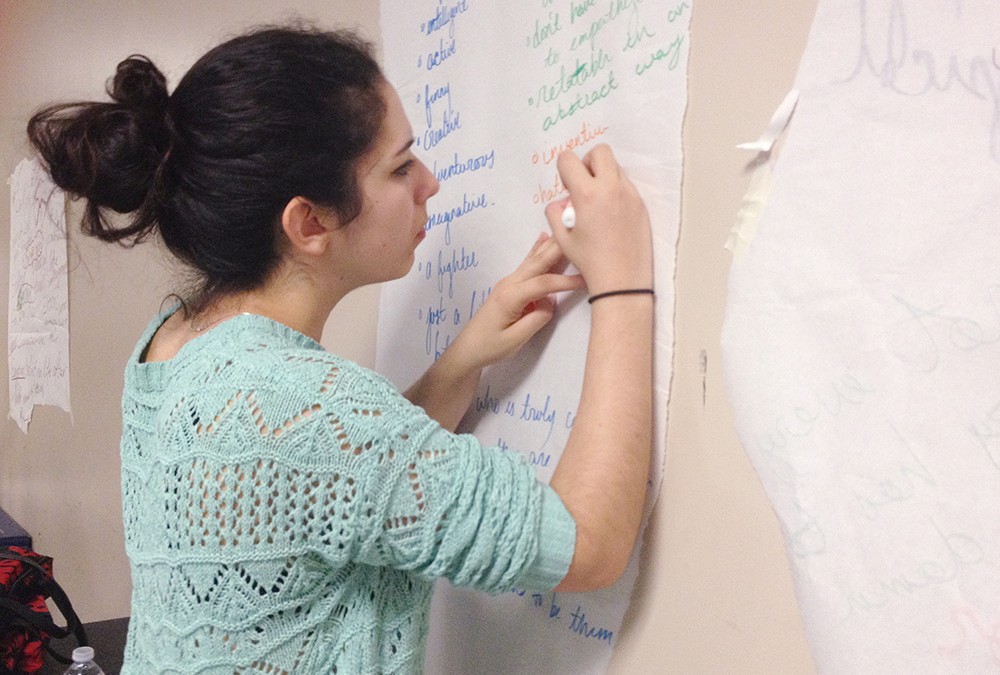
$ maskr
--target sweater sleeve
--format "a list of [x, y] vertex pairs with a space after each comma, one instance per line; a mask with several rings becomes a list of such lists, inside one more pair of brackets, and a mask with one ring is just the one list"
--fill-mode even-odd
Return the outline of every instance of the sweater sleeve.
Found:
[[531, 590], [548, 590], [555, 587], [567, 574], [575, 550], [576, 530], [575, 522], [557, 493], [546, 484], [542, 489], [542, 511], [539, 532], [539, 551], [533, 563], [518, 582], [518, 586]]
[[443, 577], [458, 585], [494, 593], [505, 592], [515, 585], [539, 591], [554, 587], [566, 574], [574, 551], [576, 530], [571, 517], [555, 491], [538, 481], [533, 470], [519, 454], [483, 446], [471, 435], [450, 433], [403, 397], [384, 379], [360, 368], [353, 375], [358, 381], [341, 383], [340, 396], [350, 398], [350, 405], [336, 405], [336, 443], [357, 483], [357, 503], [353, 513], [352, 557], [359, 562], [408, 570], [429, 578]]

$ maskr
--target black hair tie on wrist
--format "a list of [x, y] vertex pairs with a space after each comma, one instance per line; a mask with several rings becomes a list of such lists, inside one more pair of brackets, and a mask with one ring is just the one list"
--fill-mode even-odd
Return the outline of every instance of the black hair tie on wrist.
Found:
[[654, 289], [650, 288], [639, 288], [635, 289], [626, 289], [610, 291], [597, 294], [589, 297], [587, 302], [591, 304], [597, 300], [611, 296], [643, 294], [648, 295], [655, 295]]

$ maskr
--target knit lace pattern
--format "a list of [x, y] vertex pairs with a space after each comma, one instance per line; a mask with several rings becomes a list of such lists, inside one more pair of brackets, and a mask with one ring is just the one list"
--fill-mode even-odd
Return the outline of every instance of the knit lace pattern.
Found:
[[123, 673], [265, 673], [275, 675], [313, 673], [410, 673], [421, 672], [433, 579], [440, 578], [495, 594], [517, 587], [548, 591], [564, 577], [573, 555], [576, 527], [561, 501], [517, 454], [480, 446], [475, 437], [447, 432], [376, 373], [331, 354], [310, 338], [262, 316], [235, 316], [186, 344], [170, 362], [141, 363], [143, 350], [168, 313], [152, 321], [126, 368], [121, 454], [124, 527], [133, 583], [131, 618]]

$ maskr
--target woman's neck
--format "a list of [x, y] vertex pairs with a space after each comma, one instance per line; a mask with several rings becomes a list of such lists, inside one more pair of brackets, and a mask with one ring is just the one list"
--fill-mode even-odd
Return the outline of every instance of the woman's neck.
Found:
[[340, 297], [331, 297], [306, 278], [298, 275], [279, 274], [257, 289], [224, 295], [211, 301], [200, 311], [187, 317], [188, 327], [195, 332], [202, 332], [232, 317], [245, 313], [261, 315], [283, 324], [319, 342], [328, 316]]

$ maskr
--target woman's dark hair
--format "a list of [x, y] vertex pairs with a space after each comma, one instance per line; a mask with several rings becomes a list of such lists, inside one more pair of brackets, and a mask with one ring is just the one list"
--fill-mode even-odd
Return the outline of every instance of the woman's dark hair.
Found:
[[[369, 44], [349, 32], [327, 32], [296, 26], [262, 28], [220, 44], [196, 62], [169, 96], [164, 75], [144, 56], [134, 55], [121, 62], [107, 90], [112, 102], [82, 102], [53, 105], [34, 114], [28, 125], [28, 137], [45, 162], [55, 183], [72, 195], [88, 200], [81, 227], [86, 234], [131, 245], [142, 241], [158, 228], [167, 248], [200, 273], [200, 283], [187, 305], [195, 311], [219, 293], [253, 289], [262, 284], [279, 261], [279, 217], [288, 200], [301, 195], [333, 210], [344, 224], [358, 215], [362, 205], [355, 170], [358, 159], [373, 146], [386, 111], [379, 87], [384, 80]], [[107, 210], [132, 215], [124, 226], [108, 218]]]

